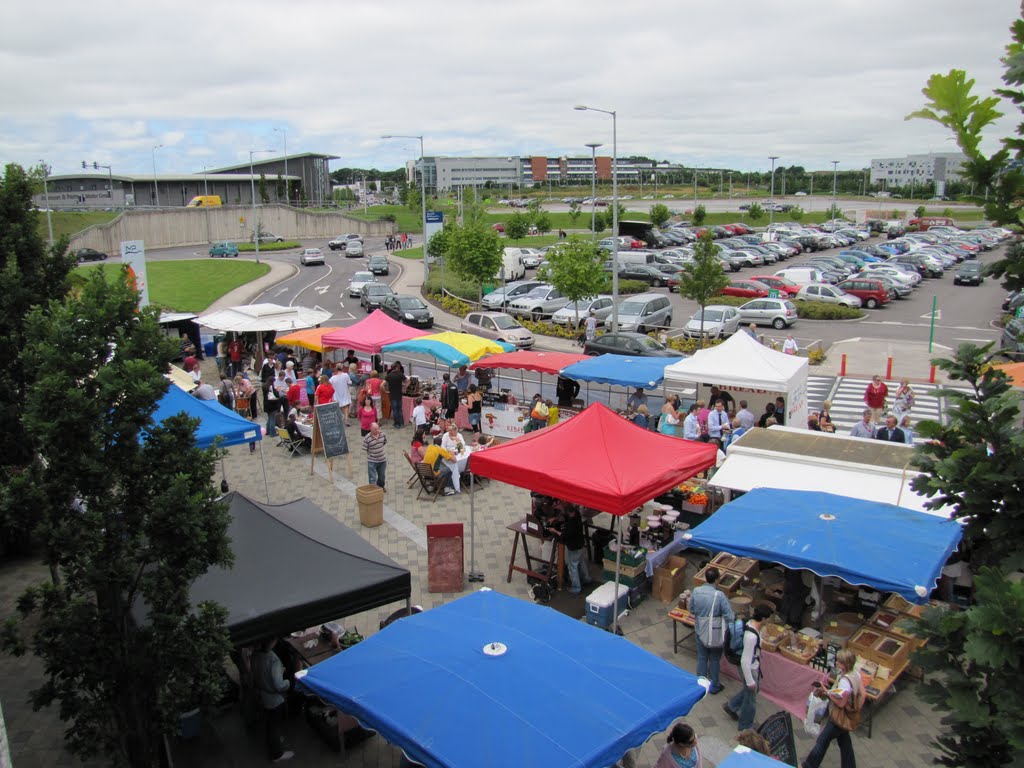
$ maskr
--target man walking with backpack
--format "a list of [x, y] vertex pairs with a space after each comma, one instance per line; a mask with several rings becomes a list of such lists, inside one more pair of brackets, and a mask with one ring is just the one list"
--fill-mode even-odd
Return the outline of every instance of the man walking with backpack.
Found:
[[728, 598], [715, 586], [721, 573], [715, 568], [708, 568], [705, 573], [706, 584], [696, 587], [691, 594], [690, 610], [695, 619], [695, 632], [697, 651], [697, 666], [696, 673], [698, 677], [707, 677], [711, 683], [709, 693], [716, 694], [722, 691], [724, 687], [719, 683], [720, 671], [720, 662], [726, 640], [726, 624], [734, 621], [735, 615]]
[[742, 731], [753, 727], [756, 714], [757, 697], [761, 675], [760, 668], [761, 643], [760, 630], [763, 624], [772, 614], [772, 608], [759, 604], [754, 609], [753, 618], [744, 625], [743, 638], [743, 648], [740, 663], [742, 690], [722, 706], [725, 711], [731, 718], [738, 720], [738, 730]]

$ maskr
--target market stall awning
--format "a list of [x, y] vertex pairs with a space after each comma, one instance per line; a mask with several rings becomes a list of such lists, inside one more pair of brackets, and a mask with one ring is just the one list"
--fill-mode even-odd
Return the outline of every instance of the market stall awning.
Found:
[[665, 377], [668, 383], [709, 381], [729, 386], [776, 391], [784, 391], [792, 378], [808, 368], [807, 358], [781, 353], [761, 344], [744, 332], [738, 332], [721, 344], [698, 351], [692, 357], [675, 362], [666, 368]]
[[428, 768], [605, 768], [686, 713], [706, 694], [696, 677], [623, 638], [603, 632], [553, 610], [486, 589], [398, 621], [350, 649], [308, 669], [299, 679], [300, 684], [349, 714]]
[[332, 330], [321, 338], [321, 343], [333, 349], [350, 349], [371, 354], [379, 354], [385, 345], [430, 335], [429, 332], [407, 326], [393, 319], [379, 309], [351, 326]]
[[268, 304], [252, 304], [233, 307], [199, 317], [196, 322], [209, 328], [229, 332], [287, 332], [316, 326], [330, 319], [331, 313], [326, 310]]
[[428, 335], [407, 341], [389, 344], [383, 347], [382, 351], [388, 353], [401, 351], [432, 356], [442, 363], [450, 367], [467, 365], [487, 355], [509, 352], [515, 349], [512, 345], [487, 339], [471, 334], [447, 332]]
[[558, 352], [538, 351], [516, 351], [491, 355], [474, 363], [471, 368], [503, 369], [522, 370], [557, 375], [563, 368], [591, 358], [585, 355]]
[[184, 392], [189, 393], [196, 388], [196, 384], [190, 373], [175, 365], [171, 364], [167, 373], [164, 374], [169, 381]]
[[993, 367], [1004, 372], [1010, 379], [1012, 386], [1020, 388], [1024, 387], [1024, 362], [1017, 362], [1013, 363], [1008, 363], [998, 364]]
[[900, 507], [826, 493], [759, 488], [721, 507], [714, 515], [683, 537], [689, 545], [784, 564], [787, 568], [807, 569], [821, 576], [836, 576], [851, 584], [868, 586], [886, 592], [896, 592], [913, 603], [924, 604], [935, 587], [940, 571], [961, 540], [961, 524]]
[[322, 353], [335, 347], [323, 345], [322, 338], [328, 331], [321, 328], [313, 328], [299, 331], [282, 336], [277, 336], [275, 340], [276, 344], [303, 348]]
[[773, 757], [761, 754], [741, 746], [737, 746], [722, 762], [718, 763], [718, 768], [779, 768], [780, 765], [785, 765]]
[[623, 515], [715, 464], [717, 452], [715, 445], [669, 437], [641, 428], [599, 403], [594, 403], [573, 418], [489, 449], [471, 454], [468, 464], [473, 473], [616, 515]]
[[642, 357], [635, 357], [624, 355], [604, 354], [596, 357], [588, 357], [561, 370], [562, 376], [578, 381], [612, 384], [628, 387], [640, 387], [651, 389], [659, 387], [663, 381], [666, 367], [672, 363], [674, 358]]
[[176, 386], [170, 386], [165, 394], [159, 401], [152, 417], [154, 422], [159, 423], [172, 416], [182, 412], [193, 418], [201, 420], [196, 432], [196, 444], [201, 448], [208, 448], [219, 439], [222, 447], [259, 441], [263, 438], [260, 427], [221, 405], [216, 400], [206, 401], [195, 398]]

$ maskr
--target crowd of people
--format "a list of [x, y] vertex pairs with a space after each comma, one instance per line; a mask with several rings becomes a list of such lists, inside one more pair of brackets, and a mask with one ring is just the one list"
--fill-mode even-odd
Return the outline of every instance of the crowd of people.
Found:
[[[914, 438], [911, 417], [911, 412], [916, 402], [916, 395], [908, 379], [903, 379], [895, 393], [890, 409], [888, 387], [879, 375], [875, 375], [865, 390], [863, 398], [866, 407], [862, 413], [862, 419], [850, 429], [850, 435], [854, 437], [914, 445]], [[826, 400], [825, 406], [831, 406]]]
[[[763, 428], [785, 424], [786, 414], [785, 399], [781, 396], [765, 404], [763, 413], [759, 416], [750, 410], [747, 399], [736, 401], [731, 394], [713, 385], [708, 399], [698, 399], [684, 410], [679, 395], [669, 394], [666, 398], [657, 421], [657, 431], [663, 434], [694, 441], [715, 443], [722, 451], [747, 431], [755, 426]], [[646, 397], [639, 387], [627, 404], [627, 411], [635, 410], [634, 422], [642, 426], [648, 426], [650, 417], [646, 407]]]

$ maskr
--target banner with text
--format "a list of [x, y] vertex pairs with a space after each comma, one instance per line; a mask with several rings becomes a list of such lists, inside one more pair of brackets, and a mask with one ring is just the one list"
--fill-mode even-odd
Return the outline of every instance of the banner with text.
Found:
[[129, 284], [140, 293], [139, 304], [140, 308], [148, 306], [150, 302], [146, 269], [144, 241], [139, 240], [121, 241], [120, 246], [122, 262], [129, 266]]

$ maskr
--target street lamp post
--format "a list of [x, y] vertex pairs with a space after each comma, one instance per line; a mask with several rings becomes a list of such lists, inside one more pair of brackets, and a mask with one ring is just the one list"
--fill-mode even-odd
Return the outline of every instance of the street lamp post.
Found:
[[838, 160], [833, 160], [832, 163], [834, 167], [833, 180], [833, 196], [832, 214], [831, 218], [836, 218], [836, 205], [837, 183], [837, 172]]
[[164, 145], [157, 145], [152, 148], [153, 176], [154, 181], [155, 201], [156, 207], [160, 207], [158, 183], [157, 179], [156, 158], [156, 150], [163, 148]]
[[697, 170], [695, 166], [694, 171], [694, 212], [696, 215], [696, 210], [698, 203], [698, 198], [697, 175]]
[[613, 212], [612, 229], [612, 242], [613, 246], [612, 255], [612, 296], [613, 300], [612, 323], [612, 333], [618, 333], [619, 258], [618, 260], [618, 205], [617, 182], [617, 112], [582, 105], [578, 105], [573, 108], [579, 111], [593, 111], [603, 113], [611, 116], [613, 125], [613, 148], [612, 171], [613, 190], [612, 199]]
[[734, 173], [730, 171], [729, 174], [729, 190], [730, 188], [729, 198], [732, 199], [733, 195], [733, 183], [732, 178]]
[[284, 153], [284, 164], [285, 186], [285, 199], [286, 205], [289, 204], [289, 191], [288, 168], [287, 131], [286, 133], [286, 128], [274, 128], [273, 131], [281, 133], [283, 137]]
[[[399, 138], [416, 139], [420, 141], [421, 155], [421, 186], [420, 190], [423, 237], [423, 280], [425, 285], [429, 274], [427, 259], [427, 242], [426, 197], [426, 172], [424, 148], [424, 139], [422, 135], [396, 135], [390, 134], [381, 136], [382, 139], [395, 139]], [[442, 282], [442, 293], [443, 291], [443, 280]]]
[[596, 149], [604, 145], [600, 143], [588, 143], [584, 145], [592, 149], [592, 192], [591, 197], [592, 219], [592, 241], [596, 242]]
[[774, 205], [774, 184], [775, 162], [779, 156], [770, 156], [771, 164], [770, 191], [770, 201], [769, 206], [770, 218], [769, 227], [771, 227], [773, 223]]
[[46, 211], [46, 215], [48, 231], [49, 245], [52, 250], [54, 242], [50, 208], [48, 200], [48, 176], [50, 170], [44, 160], [40, 160], [43, 175], [44, 187], [44, 204]]
[[255, 181], [253, 165], [253, 156], [257, 153], [266, 153], [271, 152], [273, 150], [261, 149], [259, 150], [249, 150], [251, 191], [251, 199], [252, 219], [251, 223], [255, 248], [256, 262], [259, 263], [260, 232], [256, 222], [256, 198]]

